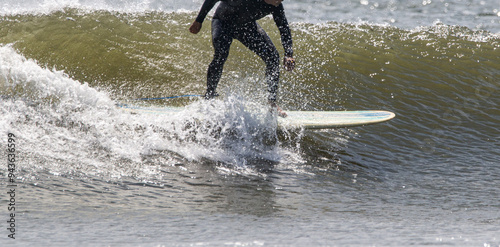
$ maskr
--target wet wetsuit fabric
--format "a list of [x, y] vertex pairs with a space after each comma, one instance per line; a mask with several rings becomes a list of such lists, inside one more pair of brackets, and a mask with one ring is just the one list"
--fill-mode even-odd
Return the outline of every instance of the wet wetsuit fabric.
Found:
[[[212, 22], [212, 41], [214, 48], [214, 57], [208, 69], [207, 76], [207, 91], [206, 98], [211, 98], [216, 95], [215, 91], [218, 83], [221, 77], [224, 64], [229, 54], [229, 50], [233, 39], [237, 39], [248, 48], [261, 57], [266, 64], [266, 80], [268, 84], [269, 100], [275, 102], [277, 93], [279, 78], [279, 53], [269, 37], [261, 27], [257, 24], [256, 20], [260, 19], [271, 13], [281, 35], [281, 39], [285, 52], [285, 56], [292, 57], [293, 55], [291, 34], [282, 4], [278, 6], [269, 5], [262, 0], [227, 0], [220, 3], [214, 15]], [[195, 21], [202, 23], [208, 13], [219, 0], [206, 0], [203, 5]]]

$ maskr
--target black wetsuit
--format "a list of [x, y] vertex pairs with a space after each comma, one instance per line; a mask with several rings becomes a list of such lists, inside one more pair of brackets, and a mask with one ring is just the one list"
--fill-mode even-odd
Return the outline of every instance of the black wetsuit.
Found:
[[281, 40], [285, 52], [285, 56], [289, 57], [293, 56], [291, 33], [284, 12], [283, 5], [275, 6], [268, 4], [263, 0], [205, 0], [205, 1], [195, 21], [202, 23], [208, 13], [218, 1], [221, 1], [214, 15], [212, 22], [212, 41], [215, 51], [213, 60], [209, 66], [207, 74], [207, 89], [206, 98], [213, 98], [216, 94], [215, 90], [221, 77], [224, 64], [229, 54], [229, 50], [233, 39], [237, 39], [263, 59], [266, 64], [266, 79], [268, 84], [269, 100], [275, 102], [278, 88], [280, 60], [278, 51], [265, 31], [255, 21], [271, 14], [281, 34]]

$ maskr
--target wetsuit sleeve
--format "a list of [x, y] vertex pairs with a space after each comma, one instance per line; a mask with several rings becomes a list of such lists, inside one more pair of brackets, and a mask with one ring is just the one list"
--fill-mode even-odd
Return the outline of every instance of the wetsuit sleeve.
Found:
[[281, 4], [280, 4], [273, 13], [273, 17], [276, 24], [279, 30], [281, 37], [281, 41], [284, 48], [285, 54], [285, 56], [292, 57], [293, 55], [292, 42], [292, 38], [290, 29], [284, 11], [283, 5]]
[[197, 22], [202, 23], [207, 15], [217, 2], [221, 0], [205, 0], [204, 4], [202, 6], [198, 15], [196, 19]]

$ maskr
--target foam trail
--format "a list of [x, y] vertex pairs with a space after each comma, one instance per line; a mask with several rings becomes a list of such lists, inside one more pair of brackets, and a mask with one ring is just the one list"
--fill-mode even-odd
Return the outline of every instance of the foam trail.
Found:
[[[294, 157], [294, 153], [281, 147], [276, 136], [276, 116], [270, 113], [267, 107], [249, 101], [237, 96], [229, 96], [224, 100], [216, 100], [208, 103], [203, 100], [193, 103], [175, 115], [165, 116], [146, 114], [132, 114], [115, 107], [115, 103], [105, 92], [101, 92], [68, 77], [64, 72], [42, 68], [33, 60], [24, 58], [9, 46], [0, 47], [0, 91], [4, 100], [0, 104], [2, 116], [0, 133], [14, 132], [23, 141], [26, 152], [25, 156], [33, 161], [25, 164], [27, 170], [45, 169], [54, 174], [66, 174], [81, 173], [88, 175], [118, 178], [124, 176], [148, 177], [162, 176], [155, 164], [144, 165], [144, 158], [161, 154], [166, 151], [180, 155], [181, 159], [195, 162], [207, 160], [244, 171], [256, 163], [276, 164], [288, 157]], [[174, 156], [166, 155], [166, 159], [171, 159], [172, 164], [178, 162]]]
[[3, 98], [0, 105], [2, 116], [0, 132], [4, 133], [11, 132], [19, 136], [23, 143], [29, 159], [35, 159], [27, 165], [34, 168], [41, 163], [46, 163], [45, 169], [50, 169], [54, 174], [75, 171], [71, 165], [84, 166], [82, 171], [94, 174], [101, 170], [101, 166], [110, 166], [110, 159], [106, 160], [105, 156], [110, 153], [117, 159], [140, 160], [136, 152], [131, 152], [133, 141], [127, 143], [126, 139], [118, 136], [122, 124], [126, 122], [114, 109], [114, 102], [105, 94], [70, 78], [61, 71], [50, 70], [42, 68], [33, 60], [24, 58], [9, 46], [0, 47], [0, 92]]

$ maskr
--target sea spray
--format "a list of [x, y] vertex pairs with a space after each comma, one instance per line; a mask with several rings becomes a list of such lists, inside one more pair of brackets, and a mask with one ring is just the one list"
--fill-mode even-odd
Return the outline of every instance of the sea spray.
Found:
[[[152, 156], [160, 155], [166, 151], [179, 154], [182, 160], [193, 162], [209, 161], [229, 169], [247, 170], [259, 163], [259, 169], [270, 169], [284, 159], [295, 156], [294, 152], [281, 147], [276, 132], [276, 114], [269, 106], [249, 100], [240, 95], [228, 95], [222, 99], [210, 101], [200, 100], [192, 103], [176, 114], [166, 115], [132, 114], [117, 107], [105, 92], [101, 92], [68, 77], [64, 72], [42, 68], [33, 60], [24, 58], [8, 45], [0, 49], [2, 80], [1, 91], [3, 99], [0, 105], [2, 113], [2, 133], [14, 129], [25, 144], [25, 154], [32, 162], [24, 168], [33, 171], [43, 169], [57, 175], [78, 174], [85, 176], [101, 176], [109, 178], [118, 178], [123, 176], [148, 177], [161, 177], [156, 163], [143, 164]], [[268, 167], [260, 165], [268, 163]]]

